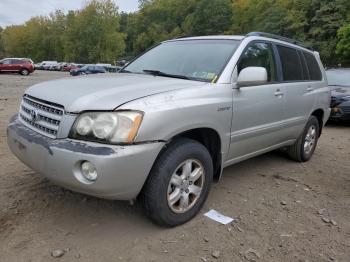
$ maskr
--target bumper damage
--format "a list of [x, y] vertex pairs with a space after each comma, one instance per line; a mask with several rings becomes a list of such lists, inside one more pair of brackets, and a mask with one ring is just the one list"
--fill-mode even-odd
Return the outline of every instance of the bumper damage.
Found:
[[[86, 194], [109, 199], [129, 200], [135, 198], [140, 191], [148, 175], [157, 156], [164, 145], [164, 142], [156, 142], [125, 146], [107, 145], [69, 139], [51, 139], [35, 132], [21, 124], [15, 115], [9, 123], [7, 130], [7, 139], [9, 147], [14, 154], [26, 165], [37, 172], [45, 176], [56, 184], [75, 191]], [[97, 180], [93, 183], [87, 183], [81, 179], [81, 170], [80, 166], [83, 161], [89, 161], [96, 167], [98, 174]]]

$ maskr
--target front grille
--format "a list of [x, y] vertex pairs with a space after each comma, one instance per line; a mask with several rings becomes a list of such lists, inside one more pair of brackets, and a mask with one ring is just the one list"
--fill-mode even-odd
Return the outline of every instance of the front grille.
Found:
[[51, 138], [56, 138], [59, 128], [64, 112], [64, 110], [62, 106], [44, 101], [34, 98], [30, 96], [24, 96], [21, 103], [19, 115], [21, 120], [23, 124], [37, 132], [43, 135], [47, 136]]
[[343, 106], [345, 107], [341, 107], [342, 111], [346, 114], [350, 114], [350, 106]]

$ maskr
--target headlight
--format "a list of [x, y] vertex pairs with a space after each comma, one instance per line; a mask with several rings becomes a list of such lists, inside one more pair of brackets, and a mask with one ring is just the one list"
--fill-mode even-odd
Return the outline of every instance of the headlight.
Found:
[[143, 113], [138, 111], [118, 111], [114, 112], [92, 112], [84, 113], [77, 118], [74, 124], [70, 134], [71, 138], [86, 140], [98, 141], [110, 143], [129, 143], [133, 142], [136, 136], [142, 120]]

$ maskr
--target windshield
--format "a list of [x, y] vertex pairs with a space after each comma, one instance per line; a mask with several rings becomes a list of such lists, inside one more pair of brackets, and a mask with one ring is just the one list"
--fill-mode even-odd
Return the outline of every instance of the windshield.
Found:
[[150, 50], [132, 62], [122, 70], [122, 72], [141, 73], [155, 73], [159, 76], [171, 76], [180, 78], [182, 77], [188, 79], [209, 82], [215, 80], [219, 75], [226, 65], [240, 43], [236, 40], [182, 40], [180, 41], [176, 41], [166, 42], [159, 45]]
[[350, 87], [350, 69], [340, 69], [338, 70], [327, 70], [326, 73], [329, 85], [338, 86]]

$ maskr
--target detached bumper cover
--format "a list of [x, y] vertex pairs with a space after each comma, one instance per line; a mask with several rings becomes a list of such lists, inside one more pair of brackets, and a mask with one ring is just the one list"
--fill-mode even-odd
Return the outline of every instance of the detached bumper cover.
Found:
[[[75, 191], [94, 196], [111, 199], [127, 200], [135, 198], [139, 193], [151, 169], [153, 164], [164, 144], [161, 142], [147, 143], [135, 145], [123, 146], [116, 146], [80, 141], [69, 139], [51, 139], [35, 132], [21, 124], [15, 115], [9, 123], [7, 130], [7, 139], [9, 147], [14, 154], [25, 164], [37, 172], [45, 176], [56, 184]], [[95, 165], [98, 173], [98, 178], [94, 183], [90, 184], [82, 182], [79, 178], [81, 174], [80, 165], [82, 161], [89, 161]]]

